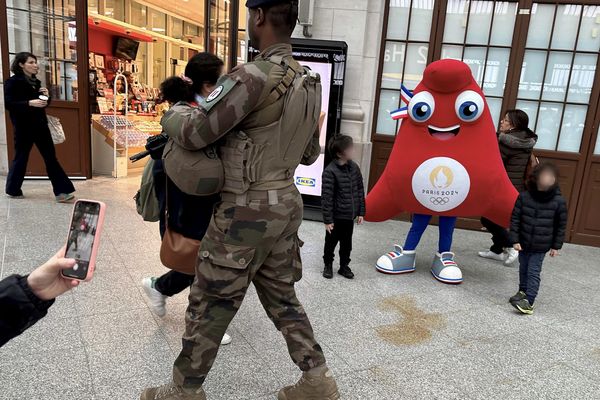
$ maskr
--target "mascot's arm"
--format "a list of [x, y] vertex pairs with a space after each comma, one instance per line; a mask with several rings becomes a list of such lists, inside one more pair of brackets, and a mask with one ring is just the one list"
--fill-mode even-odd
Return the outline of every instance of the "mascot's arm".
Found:
[[365, 220], [373, 222], [378, 222], [387, 220], [396, 216], [403, 211], [395, 202], [396, 197], [400, 195], [398, 191], [392, 192], [389, 187], [384, 175], [382, 176], [373, 189], [368, 193], [366, 201], [366, 211]]
[[516, 190], [506, 176], [507, 184], [501, 186], [502, 190], [497, 190], [490, 208], [487, 213], [482, 216], [503, 227], [508, 228], [510, 224], [511, 217], [518, 194]]

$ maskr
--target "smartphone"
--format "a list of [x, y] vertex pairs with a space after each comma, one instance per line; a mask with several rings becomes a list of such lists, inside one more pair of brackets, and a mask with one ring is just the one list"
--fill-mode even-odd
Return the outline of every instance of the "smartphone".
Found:
[[65, 258], [71, 258], [76, 260], [76, 264], [71, 268], [62, 271], [62, 275], [67, 278], [75, 279], [81, 281], [89, 281], [93, 276], [98, 249], [100, 240], [99, 240], [104, 220], [106, 205], [99, 201], [79, 199], [74, 205], [73, 213], [68, 234]]

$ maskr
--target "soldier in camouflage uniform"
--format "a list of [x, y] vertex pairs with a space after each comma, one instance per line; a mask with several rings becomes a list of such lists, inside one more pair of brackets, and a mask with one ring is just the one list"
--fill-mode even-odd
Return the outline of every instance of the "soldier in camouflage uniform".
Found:
[[250, 283], [254, 284], [260, 300], [269, 317], [284, 336], [292, 359], [304, 373], [299, 382], [279, 391], [278, 400], [332, 400], [340, 398], [335, 381], [326, 365], [322, 349], [315, 339], [311, 325], [303, 308], [296, 296], [294, 285], [302, 276], [300, 252], [301, 243], [297, 233], [302, 220], [303, 206], [301, 197], [293, 182], [294, 172], [300, 162], [311, 165], [320, 155], [318, 119], [321, 111], [321, 87], [319, 77], [300, 66], [293, 58], [289, 40], [297, 19], [298, 0], [248, 0], [249, 14], [249, 31], [252, 43], [262, 51], [255, 61], [238, 67], [219, 81], [217, 89], [196, 109], [186, 115], [174, 113], [163, 120], [163, 129], [180, 145], [189, 150], [198, 150], [218, 141], [225, 172], [222, 202], [217, 207], [200, 249], [195, 281], [190, 293], [182, 351], [174, 364], [173, 382], [157, 388], [145, 389], [140, 400], [206, 400], [202, 386], [215, 360], [222, 336], [241, 305]]

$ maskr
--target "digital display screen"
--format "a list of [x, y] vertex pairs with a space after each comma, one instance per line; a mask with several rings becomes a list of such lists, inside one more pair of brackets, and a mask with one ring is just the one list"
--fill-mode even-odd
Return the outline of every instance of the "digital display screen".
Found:
[[78, 201], [75, 205], [72, 222], [71, 220], [65, 257], [75, 259], [76, 263], [72, 268], [63, 271], [63, 275], [83, 280], [87, 277], [94, 242], [99, 219], [100, 209], [100, 204], [92, 202]]

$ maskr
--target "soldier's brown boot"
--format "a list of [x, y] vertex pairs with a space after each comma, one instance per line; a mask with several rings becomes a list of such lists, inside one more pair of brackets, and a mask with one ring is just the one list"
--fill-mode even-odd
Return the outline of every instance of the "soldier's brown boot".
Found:
[[326, 366], [322, 366], [310, 371], [303, 373], [302, 377], [295, 385], [286, 387], [280, 390], [278, 396], [278, 400], [338, 400], [340, 397], [336, 382], [331, 372]]
[[141, 395], [140, 400], [206, 400], [206, 396], [204, 390], [201, 388], [193, 392], [185, 391], [182, 387], [177, 385], [173, 382], [155, 388], [145, 389]]

